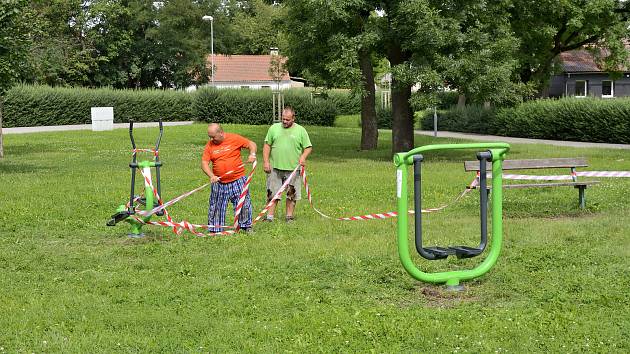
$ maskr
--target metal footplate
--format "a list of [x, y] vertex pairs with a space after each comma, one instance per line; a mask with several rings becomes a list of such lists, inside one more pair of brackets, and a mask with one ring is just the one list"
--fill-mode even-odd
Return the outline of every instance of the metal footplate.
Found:
[[112, 215], [110, 219], [107, 223], [106, 225], [109, 226], [113, 226], [129, 217], [131, 215], [126, 211], [120, 211]]
[[471, 258], [477, 256], [484, 250], [477, 248], [465, 246], [455, 246], [443, 247], [435, 246], [433, 247], [424, 247], [424, 252], [432, 255], [434, 259], [444, 259], [451, 255], [455, 255], [458, 259], [467, 258]]
[[431, 247], [424, 247], [422, 240], [421, 172], [421, 164], [423, 160], [423, 156], [419, 154], [413, 157], [414, 173], [414, 193], [415, 215], [415, 231], [416, 251], [423, 257], [430, 260], [444, 259], [451, 255], [455, 255], [458, 259], [465, 258], [472, 258], [482, 253], [487, 245], [487, 210], [488, 202], [486, 172], [486, 166], [487, 162], [492, 160], [492, 154], [489, 152], [481, 152], [477, 154], [480, 166], [480, 175], [479, 179], [480, 187], [480, 241], [478, 247], [456, 246], [441, 247], [437, 246]]

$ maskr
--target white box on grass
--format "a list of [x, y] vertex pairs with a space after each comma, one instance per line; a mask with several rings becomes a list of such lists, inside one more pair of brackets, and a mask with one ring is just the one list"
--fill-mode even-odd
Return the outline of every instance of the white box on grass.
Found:
[[113, 130], [113, 124], [114, 118], [113, 111], [113, 107], [92, 107], [91, 111], [92, 131], [102, 131]]

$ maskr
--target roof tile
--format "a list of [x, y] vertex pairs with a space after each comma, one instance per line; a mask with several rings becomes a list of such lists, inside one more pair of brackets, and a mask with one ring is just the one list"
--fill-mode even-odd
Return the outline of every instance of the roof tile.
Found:
[[[268, 73], [272, 57], [271, 55], [215, 55], [214, 60], [215, 71], [214, 78], [214, 82], [232, 82], [255, 81], [273, 81], [272, 77]], [[281, 80], [283, 81], [290, 80], [288, 73], [285, 73]], [[207, 63], [210, 67], [212, 60], [211, 54], [207, 58]], [[286, 62], [286, 57], [281, 58]]]

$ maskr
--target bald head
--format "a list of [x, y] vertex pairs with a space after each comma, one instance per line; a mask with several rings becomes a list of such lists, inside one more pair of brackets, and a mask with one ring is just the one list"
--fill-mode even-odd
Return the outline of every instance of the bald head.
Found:
[[218, 123], [210, 123], [208, 127], [208, 136], [210, 140], [216, 144], [220, 144], [223, 142], [224, 138], [224, 132], [220, 124]]

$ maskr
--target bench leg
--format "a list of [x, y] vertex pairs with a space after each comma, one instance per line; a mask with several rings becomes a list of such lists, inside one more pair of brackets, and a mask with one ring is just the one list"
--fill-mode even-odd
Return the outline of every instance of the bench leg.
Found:
[[579, 186], [577, 187], [579, 190], [579, 205], [580, 209], [585, 209], [585, 190], [586, 186]]

